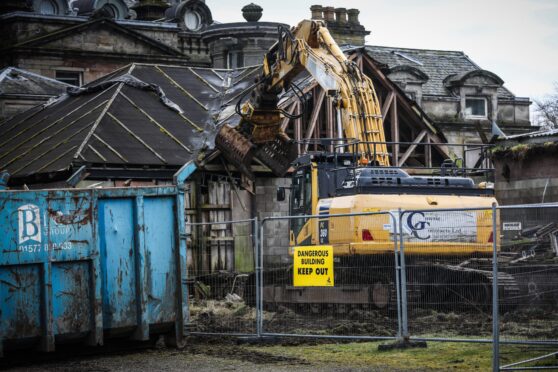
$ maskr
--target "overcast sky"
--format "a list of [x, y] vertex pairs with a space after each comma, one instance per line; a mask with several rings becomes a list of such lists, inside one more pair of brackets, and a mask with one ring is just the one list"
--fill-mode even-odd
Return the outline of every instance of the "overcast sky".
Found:
[[482, 68], [494, 72], [504, 80], [506, 87], [518, 96], [540, 98], [552, 91], [554, 82], [558, 82], [558, 0], [344, 0], [247, 0], [243, 2], [224, 0], [206, 0], [215, 20], [223, 23], [243, 21], [241, 7], [253, 1], [264, 8], [262, 21], [282, 22], [293, 25], [305, 18], [310, 18], [310, 4], [360, 9], [360, 22], [372, 33], [367, 38], [367, 44], [400, 47], [463, 51]]

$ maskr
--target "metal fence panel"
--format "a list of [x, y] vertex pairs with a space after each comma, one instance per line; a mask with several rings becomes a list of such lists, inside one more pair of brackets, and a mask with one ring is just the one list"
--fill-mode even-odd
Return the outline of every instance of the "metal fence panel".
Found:
[[399, 215], [400, 247], [402, 258], [404, 275], [403, 290], [403, 333], [422, 338], [489, 339], [491, 334], [492, 262], [491, 258], [493, 250], [492, 217], [491, 209], [402, 210]]
[[[390, 212], [361, 214], [281, 217], [263, 219], [261, 236], [262, 256], [261, 295], [263, 310], [261, 320], [262, 334], [335, 337], [366, 337], [395, 338], [399, 330], [397, 293], [398, 289], [395, 260], [397, 247], [391, 227], [396, 222]], [[313, 258], [319, 258], [316, 247], [332, 245], [334, 260], [334, 273], [332, 286], [295, 286], [294, 275], [304, 275], [294, 263], [311, 263]], [[308, 256], [300, 256], [299, 250], [307, 251]]]
[[[507, 281], [500, 287], [499, 298], [499, 340], [502, 344], [499, 350], [499, 361], [504, 370], [511, 370], [515, 368], [538, 367], [558, 366], [553, 353], [557, 351], [558, 339], [558, 213], [558, 205], [532, 205], [530, 206], [513, 206], [499, 207], [499, 215], [498, 234], [501, 238], [498, 260], [499, 271], [507, 274]], [[537, 359], [546, 354], [551, 354], [549, 358]], [[540, 344], [555, 344], [553, 348]], [[532, 360], [526, 364], [518, 362]], [[527, 346], [517, 344], [532, 344]]]
[[249, 220], [225, 221], [187, 224], [187, 229], [189, 233], [187, 245], [189, 251], [188, 274], [190, 319], [189, 324], [191, 333], [242, 334], [256, 334], [256, 281], [257, 243], [256, 239], [257, 223], [253, 218]]

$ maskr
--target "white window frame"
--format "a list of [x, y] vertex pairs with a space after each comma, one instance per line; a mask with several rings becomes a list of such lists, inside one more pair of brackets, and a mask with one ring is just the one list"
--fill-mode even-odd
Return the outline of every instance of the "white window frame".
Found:
[[[465, 117], [468, 119], [487, 119], [488, 117], [488, 101], [486, 97], [466, 96], [465, 99], [465, 107], [464, 109], [465, 113]], [[467, 108], [467, 100], [482, 100], [484, 103], [484, 115], [477, 115], [469, 114]]]
[[[227, 51], [225, 56], [226, 60], [226, 68], [229, 69], [240, 68], [244, 67], [244, 55], [242, 51], [240, 50], [230, 50], [228, 51]], [[241, 62], [241, 66], [232, 66], [234, 65], [233, 60], [239, 61], [240, 58]]]

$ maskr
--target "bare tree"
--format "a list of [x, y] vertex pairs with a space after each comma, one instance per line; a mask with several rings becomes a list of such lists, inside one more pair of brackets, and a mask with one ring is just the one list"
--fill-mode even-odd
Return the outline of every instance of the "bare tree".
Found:
[[537, 115], [536, 124], [540, 126], [545, 129], [551, 129], [558, 128], [558, 83], [554, 83], [554, 92], [550, 94], [545, 96], [542, 100], [535, 100], [535, 111]]

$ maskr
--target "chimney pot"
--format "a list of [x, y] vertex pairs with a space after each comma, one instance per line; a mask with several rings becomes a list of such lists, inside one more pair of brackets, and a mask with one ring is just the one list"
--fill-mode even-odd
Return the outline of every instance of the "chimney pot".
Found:
[[324, 16], [325, 20], [328, 22], [335, 22], [335, 18], [334, 7], [325, 7], [323, 8]]
[[346, 24], [347, 22], [347, 9], [345, 8], [336, 8], [335, 11], [336, 17], [336, 21], [341, 24]]
[[310, 7], [311, 13], [311, 18], [317, 20], [323, 20], [323, 7], [320, 5], [313, 5]]
[[359, 25], [360, 23], [359, 19], [359, 15], [360, 11], [357, 9], [348, 9], [348, 22], [352, 24]]

